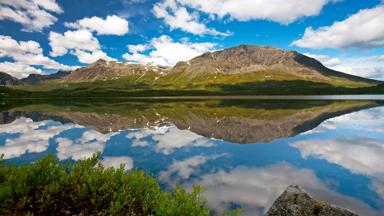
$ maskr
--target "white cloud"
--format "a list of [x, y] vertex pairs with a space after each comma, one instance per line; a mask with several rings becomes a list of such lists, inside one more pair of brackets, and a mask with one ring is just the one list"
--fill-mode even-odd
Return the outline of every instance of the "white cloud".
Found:
[[[203, 43], [192, 43], [185, 39], [180, 42], [176, 42], [168, 36], [164, 35], [157, 38], [153, 38], [148, 44], [131, 45], [127, 47], [131, 53], [127, 53], [123, 55], [123, 58], [131, 62], [145, 63], [149, 63], [153, 62], [161, 65], [172, 66], [176, 64], [177, 62], [190, 60], [192, 58], [202, 54], [211, 50], [215, 47], [215, 44], [207, 42]], [[148, 55], [142, 53], [145, 51], [148, 52]]]
[[136, 53], [143, 52], [147, 50], [148, 48], [148, 46], [143, 44], [139, 44], [137, 45], [129, 45], [127, 46], [129, 51], [129, 52]]
[[126, 171], [130, 170], [134, 167], [133, 163], [133, 159], [127, 156], [122, 156], [118, 157], [103, 157], [103, 160], [102, 158], [101, 162], [105, 168], [109, 168], [112, 167], [116, 169], [120, 168], [120, 167], [123, 163], [124, 167], [125, 172]]
[[363, 174], [380, 178], [384, 178], [384, 159], [382, 156], [384, 153], [384, 147], [383, 140], [379, 140], [367, 138], [351, 137], [353, 138], [321, 139], [314, 139], [299, 141], [290, 145], [300, 150], [302, 157], [306, 158], [310, 156], [327, 160], [328, 161], [344, 167], [354, 173]]
[[1, 62], [0, 65], [0, 71], [3, 72], [10, 74], [12, 76], [20, 79], [21, 78], [27, 77], [30, 74], [44, 74], [41, 70], [21, 63], [9, 62]]
[[384, 198], [384, 181], [381, 179], [376, 179], [372, 182], [371, 187], [374, 192], [375, 190], [377, 194]]
[[30, 131], [38, 128], [41, 126], [46, 124], [46, 122], [45, 121], [41, 122], [33, 122], [33, 120], [28, 118], [22, 117], [8, 124], [4, 124], [0, 125], [0, 133], [22, 133], [20, 134], [26, 133]]
[[175, 185], [176, 182], [181, 182], [180, 179], [185, 180], [189, 179], [192, 174], [198, 169], [198, 167], [204, 164], [209, 160], [213, 160], [219, 157], [223, 156], [224, 155], [219, 155], [207, 156], [197, 155], [199, 156], [194, 156], [181, 161], [175, 161], [171, 164], [167, 170], [160, 172], [159, 176], [159, 180], [168, 184], [169, 185]]
[[384, 80], [384, 65], [383, 56], [376, 56], [354, 57], [344, 57], [338, 58], [325, 55], [319, 55], [306, 53], [305, 55], [312, 57], [318, 60], [328, 67], [335, 70], [347, 73], [354, 75], [373, 79]]
[[158, 3], [154, 5], [153, 10], [154, 15], [158, 18], [164, 19], [165, 23], [172, 29], [170, 30], [178, 29], [198, 35], [206, 34], [215, 35], [228, 36], [231, 34], [220, 32], [211, 28], [207, 28], [205, 24], [204, 24], [199, 21], [199, 17], [197, 13], [192, 13], [188, 12], [187, 8], [179, 5], [177, 1], [173, 0], [165, 0], [164, 2]]
[[52, 52], [50, 54], [53, 56], [60, 56], [65, 55], [68, 51], [70, 49], [78, 49], [88, 51], [92, 51], [99, 50], [100, 48], [99, 41], [92, 34], [92, 33], [87, 30], [78, 30], [76, 31], [67, 31], [63, 34], [62, 34], [55, 32], [50, 32], [49, 37], [50, 44], [52, 48]]
[[55, 0], [0, 0], [0, 20], [10, 20], [19, 23], [24, 26], [22, 30], [27, 31], [41, 31], [45, 28], [50, 26], [58, 20], [53, 14], [63, 13], [63, 11], [60, 7]]
[[214, 145], [210, 142], [210, 140], [205, 138], [205, 137], [198, 135], [188, 130], [181, 130], [175, 127], [171, 127], [163, 134], [156, 134], [151, 138], [157, 142], [156, 149], [156, 151], [161, 152], [166, 155], [168, 155], [172, 153], [175, 149], [189, 147], [211, 147]]
[[115, 15], [111, 16], [107, 16], [105, 20], [99, 17], [94, 16], [89, 18], [84, 18], [73, 23], [65, 23], [66, 26], [71, 28], [80, 29], [86, 29], [90, 31], [95, 31], [97, 34], [102, 35], [123, 35], [128, 33], [129, 29], [128, 21]]
[[382, 24], [384, 19], [384, 5], [379, 5], [379, 6], [369, 9], [362, 10], [346, 19], [342, 21], [332, 24], [334, 25], [322, 27], [316, 30], [311, 27], [307, 28], [302, 38], [292, 43], [294, 45], [305, 48], [312, 48], [316, 49], [327, 48], [372, 48], [379, 47], [384, 45], [384, 25]]
[[330, 68], [340, 65], [342, 63], [340, 59], [341, 58], [332, 57], [325, 55], [312, 54], [308, 53], [304, 53], [304, 55], [306, 55], [312, 58], [314, 58], [319, 61], [326, 66]]
[[209, 140], [188, 130], [181, 130], [174, 126], [168, 127], [162, 127], [155, 129], [143, 129], [129, 132], [126, 137], [132, 140], [132, 146], [137, 147], [141, 147], [153, 145], [156, 152], [160, 152], [166, 155], [170, 154], [177, 149], [191, 147], [212, 147], [213, 143]]
[[168, 128], [169, 127], [160, 127], [158, 128], [152, 129], [148, 128], [144, 128], [139, 130], [130, 131], [126, 136], [126, 138], [130, 139], [132, 142], [132, 147], [145, 147], [150, 145], [149, 141], [145, 139], [147, 138], [157, 134], [163, 134], [167, 132]]
[[[315, 16], [319, 14], [324, 6], [329, 3], [339, 1], [337, 0], [313, 0], [309, 2], [304, 2], [301, 0], [208, 0], [164, 0], [163, 2], [155, 4], [153, 11], [156, 17], [164, 19], [165, 23], [170, 26], [171, 29], [181, 29], [181, 30], [195, 34], [207, 34], [228, 36], [228, 33], [221, 33], [214, 29], [207, 28], [200, 20], [198, 11], [208, 15], [210, 19], [222, 19], [227, 17], [241, 21], [256, 20], [267, 20], [277, 22], [285, 25], [293, 22], [303, 17]], [[188, 9], [193, 10], [193, 12], [189, 12]]]
[[60, 7], [56, 2], [55, 0], [33, 0], [34, 3], [47, 10], [50, 11], [58, 13], [62, 13], [63, 11]]
[[353, 210], [362, 215], [382, 215], [372, 210], [369, 206], [362, 202], [353, 198], [340, 194], [328, 188], [326, 184], [317, 177], [313, 171], [309, 169], [297, 168], [285, 163], [280, 163], [273, 165], [259, 168], [237, 167], [229, 171], [220, 170], [215, 173], [203, 175], [197, 180], [188, 183], [186, 186], [199, 185], [209, 188], [204, 194], [208, 201], [208, 206], [219, 212], [234, 204], [239, 204], [244, 211], [246, 215], [263, 216], [280, 194], [290, 185], [300, 185], [313, 196], [318, 199]]
[[377, 56], [376, 60], [380, 61], [384, 61], [384, 55], [380, 55], [382, 56]]
[[0, 35], [0, 55], [5, 56], [12, 56], [17, 54], [21, 52], [21, 53], [32, 54], [40, 54], [42, 53], [42, 49], [40, 48], [40, 44], [34, 41], [22, 41], [18, 42], [11, 37], [10, 36]]
[[12, 58], [16, 62], [6, 62], [0, 63], [0, 70], [4, 72], [8, 73], [18, 78], [22, 78], [27, 76], [32, 73], [37, 73], [41, 74], [42, 71], [33, 67], [34, 66], [41, 66], [47, 69], [66, 70], [70, 70], [74, 68], [72, 67], [61, 64], [43, 55], [43, 51], [38, 42], [30, 40], [28, 41], [15, 41], [11, 36], [0, 35], [0, 57], [8, 57]]
[[[335, 134], [335, 138], [327, 139], [312, 137], [311, 139], [298, 141], [290, 145], [299, 149], [303, 157], [313, 157], [320, 158], [339, 165], [349, 170], [354, 173], [372, 176], [379, 178], [384, 178], [384, 159], [382, 156], [384, 153], [384, 141], [376, 136], [375, 133], [380, 133], [384, 125], [384, 108], [378, 107], [348, 114], [327, 120], [318, 127], [311, 131], [311, 133], [327, 133], [333, 131], [332, 133], [337, 133], [341, 130], [340, 134]], [[352, 135], [355, 131], [359, 131], [360, 134], [364, 134], [364, 136]]]
[[[384, 153], [384, 140], [376, 137], [376, 133], [381, 133], [384, 127], [383, 119], [384, 113], [384, 109], [380, 108], [373, 108], [373, 109], [357, 112], [328, 120], [312, 131], [312, 133], [328, 133], [328, 131], [338, 129], [338, 130], [331, 133], [337, 133], [337, 131], [342, 131], [342, 134], [338, 135], [334, 138], [330, 139], [326, 139], [313, 137], [314, 138], [294, 142], [290, 146], [298, 148], [303, 158], [313, 157], [325, 160], [343, 167], [353, 173], [365, 175], [371, 178], [371, 189], [382, 197], [384, 189], [382, 180], [384, 177], [384, 159], [382, 156]], [[355, 131], [365, 135], [364, 137], [356, 136], [349, 136]], [[352, 132], [343, 132], [352, 130]]]
[[160, 174], [160, 180], [167, 182], [169, 182], [166, 180], [170, 180], [171, 174], [175, 173], [180, 177], [183, 179], [188, 179], [196, 168], [202, 164], [204, 164], [208, 159], [207, 157], [203, 156], [193, 156], [195, 157], [188, 158], [182, 161], [176, 161], [172, 163], [170, 167], [166, 171], [162, 171]]
[[107, 54], [100, 50], [97, 50], [92, 52], [88, 52], [81, 50], [76, 49], [70, 52], [70, 53], [76, 56], [81, 63], [85, 63], [89, 64], [94, 62], [98, 60], [99, 59], [103, 59], [108, 61], [112, 61], [110, 60], [116, 61], [116, 59], [109, 57]]
[[75, 140], [70, 139], [61, 137], [55, 139], [58, 144], [57, 151], [57, 157], [61, 160], [69, 159], [76, 160], [83, 160], [91, 157], [95, 154], [104, 150], [105, 144], [112, 136], [116, 134], [116, 133], [103, 134], [99, 132], [92, 130], [88, 130], [90, 131], [85, 131], [79, 139]]
[[[50, 143], [50, 139], [54, 139], [57, 143], [57, 157], [61, 160], [69, 159], [76, 160], [81, 160], [91, 157], [96, 153], [103, 151], [106, 143], [111, 137], [118, 133], [113, 133], [103, 134], [94, 130], [86, 130], [79, 139], [72, 139], [58, 136], [64, 131], [77, 128], [83, 128], [82, 126], [71, 123], [63, 124], [57, 124], [56, 122], [48, 120], [42, 121], [34, 121], [29, 118], [21, 117], [12, 122], [12, 123], [0, 125], [0, 134], [17, 134], [6, 139], [4, 145], [0, 145], [0, 152], [4, 154], [4, 158], [8, 159], [21, 156], [27, 153], [38, 153], [46, 151]], [[129, 169], [133, 167], [133, 161], [125, 157], [119, 158], [111, 158], [107, 157], [102, 163], [107, 167], [118, 164], [117, 163], [120, 158], [122, 163], [126, 164], [126, 169]]]
[[55, 57], [62, 56], [66, 54], [70, 51], [71, 54], [77, 56], [79, 62], [88, 64], [92, 63], [101, 58], [107, 60], [115, 60], [102, 51], [98, 40], [94, 37], [90, 31], [83, 29], [79, 30], [73, 31], [67, 31], [63, 34], [55, 32], [50, 32], [49, 37], [49, 43], [52, 49], [50, 55]]
[[7, 138], [4, 145], [0, 145], [0, 152], [4, 154], [4, 158], [8, 159], [20, 156], [27, 153], [38, 153], [43, 152], [48, 149], [50, 139], [64, 131], [78, 126], [72, 124], [60, 125], [50, 125], [51, 121], [45, 121], [35, 122], [31, 119], [22, 117], [8, 124], [4, 124], [0, 126], [0, 133], [6, 133], [15, 134], [19, 133], [20, 135], [15, 138]]
[[384, 128], [384, 109], [379, 107], [380, 108], [373, 108], [340, 116], [333, 118], [327, 120], [323, 122], [317, 127], [304, 133], [309, 134], [322, 133], [328, 131], [337, 131], [337, 130], [341, 131], [346, 129], [356, 131], [366, 131], [368, 134], [372, 132], [382, 132]]

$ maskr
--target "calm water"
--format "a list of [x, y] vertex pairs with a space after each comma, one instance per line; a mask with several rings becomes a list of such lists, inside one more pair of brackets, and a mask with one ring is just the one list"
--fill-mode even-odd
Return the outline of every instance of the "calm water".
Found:
[[0, 153], [4, 153], [6, 162], [16, 164], [29, 163], [51, 153], [63, 161], [84, 159], [97, 152], [102, 152], [102, 163], [106, 166], [117, 166], [121, 163], [125, 163], [127, 169], [138, 168], [154, 174], [160, 181], [164, 188], [171, 188], [178, 184], [190, 189], [195, 184], [209, 187], [206, 195], [210, 207], [219, 212], [227, 208], [243, 207], [247, 215], [263, 215], [283, 190], [289, 185], [293, 184], [301, 186], [315, 197], [353, 210], [362, 215], [384, 215], [384, 102], [363, 100], [335, 100], [277, 101], [250, 100], [168, 101], [101, 102], [80, 102], [3, 105], [0, 129]]

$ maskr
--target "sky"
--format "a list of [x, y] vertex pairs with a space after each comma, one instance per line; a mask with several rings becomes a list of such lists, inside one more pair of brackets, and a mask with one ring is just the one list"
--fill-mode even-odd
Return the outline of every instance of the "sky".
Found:
[[161, 65], [172, 66], [179, 61], [185, 61], [209, 51], [219, 50], [243, 44], [271, 46], [287, 50], [294, 50], [315, 58], [328, 67], [348, 73], [369, 78], [384, 80], [384, 1], [380, 0], [0, 0], [0, 70], [18, 78], [27, 77], [30, 73], [47, 74], [63, 70], [67, 71], [91, 64], [99, 59], [147, 64], [154, 63]]

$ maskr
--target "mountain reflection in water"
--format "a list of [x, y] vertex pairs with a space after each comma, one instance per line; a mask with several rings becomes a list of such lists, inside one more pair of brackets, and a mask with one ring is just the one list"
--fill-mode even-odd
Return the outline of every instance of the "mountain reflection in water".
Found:
[[195, 184], [209, 187], [206, 196], [210, 207], [219, 213], [224, 209], [242, 207], [247, 215], [263, 215], [282, 191], [290, 184], [300, 185], [315, 197], [353, 210], [362, 215], [382, 215], [384, 211], [384, 110], [383, 103], [378, 101], [350, 100], [265, 101], [261, 100], [222, 100], [166, 101], [156, 101], [80, 102], [50, 102], [27, 105], [20, 104], [3, 107], [0, 129], [0, 153], [4, 154], [5, 162], [18, 164], [32, 162], [50, 153], [54, 154], [61, 160], [79, 160], [89, 157], [98, 152], [102, 152], [102, 162], [106, 167], [117, 166], [123, 162], [127, 171], [133, 168], [139, 168], [156, 175], [164, 187], [174, 187], [177, 183], [189, 189]]

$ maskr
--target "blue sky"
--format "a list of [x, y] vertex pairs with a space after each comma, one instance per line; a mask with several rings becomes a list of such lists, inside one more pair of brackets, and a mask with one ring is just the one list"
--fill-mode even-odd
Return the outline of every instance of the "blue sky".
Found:
[[50, 73], [60, 70], [69, 70], [89, 64], [99, 59], [146, 63], [152, 62], [163, 65], [172, 65], [181, 60], [186, 60], [205, 52], [245, 44], [274, 46], [282, 49], [293, 50], [315, 57], [329, 67], [352, 74], [384, 80], [384, 6], [381, 0], [305, 0], [158, 0], [57, 0], [0, 0], [0, 70], [19, 78], [25, 77], [32, 73]]

